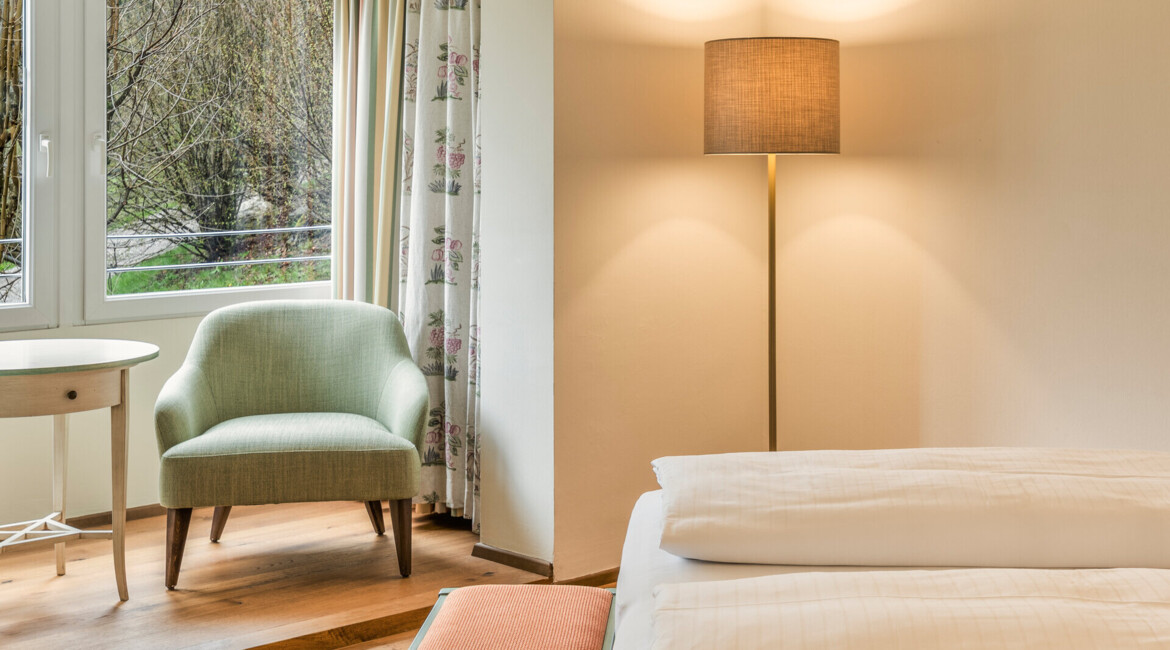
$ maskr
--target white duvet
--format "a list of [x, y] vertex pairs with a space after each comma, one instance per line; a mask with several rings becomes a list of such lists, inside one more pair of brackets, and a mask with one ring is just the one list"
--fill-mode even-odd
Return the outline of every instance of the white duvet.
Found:
[[654, 594], [654, 650], [742, 650], [796, 648], [803, 650], [894, 649], [1002, 650], [1170, 648], [1170, 571], [1153, 569], [1076, 570], [962, 569], [933, 571], [813, 572], [724, 581], [659, 585]]
[[663, 490], [662, 550], [682, 557], [720, 562], [813, 565], [994, 567], [1170, 567], [1170, 453], [1139, 451], [994, 448], [752, 453], [660, 458], [653, 463]]

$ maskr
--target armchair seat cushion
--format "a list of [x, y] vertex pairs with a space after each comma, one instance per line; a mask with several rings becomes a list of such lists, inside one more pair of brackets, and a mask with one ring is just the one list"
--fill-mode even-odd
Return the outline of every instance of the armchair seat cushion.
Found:
[[167, 508], [177, 508], [343, 500], [360, 501], [392, 500], [412, 497], [418, 490], [420, 460], [412, 442], [393, 434], [376, 420], [351, 413], [320, 412], [316, 413], [284, 413], [239, 417], [219, 423], [198, 436], [175, 445], [162, 454], [160, 473], [160, 502]]

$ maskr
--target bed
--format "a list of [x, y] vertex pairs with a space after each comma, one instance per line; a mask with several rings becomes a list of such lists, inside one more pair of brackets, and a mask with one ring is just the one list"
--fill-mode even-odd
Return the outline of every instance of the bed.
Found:
[[[1013, 515], [995, 525], [1019, 528], [1028, 520], [1045, 520], [1003, 550], [978, 543], [970, 562], [939, 567], [890, 565], [900, 555], [878, 556], [883, 566], [798, 565], [711, 561], [688, 558], [663, 550], [665, 521], [663, 489], [641, 495], [633, 510], [623, 550], [616, 600], [616, 650], [713, 647], [898, 648], [1043, 648], [1170, 648], [1170, 574], [1166, 550], [1170, 545], [1170, 455], [1129, 452], [1112, 459], [1080, 453], [1060, 458], [1056, 468], [1048, 465], [1050, 451], [1043, 451], [1043, 466], [1016, 467], [1002, 459], [1018, 451], [985, 450], [1005, 473], [975, 487], [1004, 493], [975, 507], [1002, 520], [1002, 508], [991, 506], [1008, 497]], [[686, 465], [681, 472], [699, 493], [716, 492], [713, 519], [700, 524], [717, 531], [727, 503], [745, 498], [739, 487], [724, 480], [717, 491], [703, 484], [703, 472]], [[1041, 555], [1026, 547], [1033, 537], [1051, 546], [1046, 530], [1067, 531], [1078, 524], [1105, 537], [1097, 546], [1083, 533]], [[741, 534], [693, 535], [698, 538], [725, 537], [738, 553], [760, 553], [749, 544], [751, 526]], [[710, 471], [727, 473], [729, 466], [741, 467], [743, 459], [721, 455]], [[1080, 472], [1090, 481], [1065, 490], [1067, 475]], [[906, 513], [888, 514], [863, 522], [869, 531], [877, 522]], [[1042, 496], [1053, 489], [1056, 480], [1061, 492], [1047, 503]], [[693, 554], [719, 554], [727, 549], [713, 547]], [[875, 463], [889, 468], [892, 458], [880, 457]], [[851, 549], [830, 546], [830, 553], [851, 553]], [[1064, 569], [1069, 561], [1086, 568]], [[960, 482], [972, 477], [964, 467]], [[756, 512], [749, 521], [767, 520]], [[816, 520], [832, 528], [834, 521]], [[1100, 464], [1112, 460], [1104, 473]], [[850, 622], [863, 621], [864, 630]]]

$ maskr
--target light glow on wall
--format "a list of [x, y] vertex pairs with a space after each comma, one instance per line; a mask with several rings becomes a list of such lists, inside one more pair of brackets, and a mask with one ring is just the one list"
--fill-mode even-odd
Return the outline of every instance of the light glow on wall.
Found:
[[868, 20], [889, 14], [914, 3], [917, 0], [770, 0], [770, 8], [816, 20], [831, 22], [854, 22]]
[[[720, 0], [716, 2], [711, 0], [623, 0], [632, 8], [674, 22], [687, 23], [704, 22], [734, 16], [748, 11], [761, 10], [761, 0]], [[810, 4], [815, 4], [815, 0], [807, 0]]]

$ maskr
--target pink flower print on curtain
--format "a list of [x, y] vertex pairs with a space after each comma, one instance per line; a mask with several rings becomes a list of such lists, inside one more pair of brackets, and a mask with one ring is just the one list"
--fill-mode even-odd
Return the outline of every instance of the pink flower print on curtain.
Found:
[[462, 251], [463, 246], [462, 241], [446, 236], [446, 226], [437, 226], [435, 230], [435, 235], [431, 241], [436, 247], [431, 251], [430, 258], [433, 264], [426, 284], [443, 284], [458, 285], [458, 274], [464, 262], [464, 257]]
[[436, 95], [431, 101], [463, 100], [462, 91], [468, 81], [469, 72], [467, 55], [457, 51], [449, 38], [448, 43], [440, 45], [441, 53], [438, 58], [444, 64], [439, 66], [435, 75], [441, 80], [437, 86]]
[[433, 193], [446, 194], [453, 196], [458, 196], [462, 188], [460, 181], [462, 177], [462, 168], [466, 158], [463, 149], [466, 140], [455, 143], [455, 134], [449, 129], [438, 129], [435, 134], [435, 142], [437, 146], [435, 152], [435, 162], [432, 167], [432, 175], [433, 179], [429, 186], [429, 190]]

